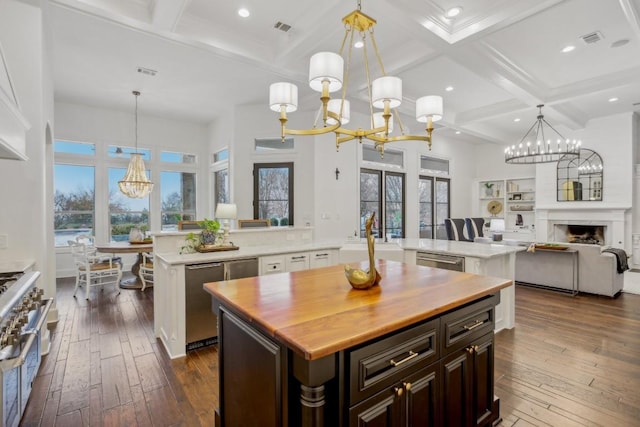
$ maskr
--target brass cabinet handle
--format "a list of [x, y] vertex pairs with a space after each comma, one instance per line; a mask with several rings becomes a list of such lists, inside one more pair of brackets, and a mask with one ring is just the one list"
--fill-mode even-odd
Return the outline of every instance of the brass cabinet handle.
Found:
[[420, 354], [419, 353], [411, 351], [409, 351], [409, 355], [403, 359], [397, 362], [392, 359], [390, 360], [390, 364], [396, 367], [418, 356]]
[[410, 391], [412, 386], [411, 383], [407, 382], [403, 383], [404, 387], [407, 391]]
[[397, 396], [402, 396], [403, 392], [403, 388], [399, 387], [395, 387], [394, 390]]
[[479, 320], [475, 320], [474, 324], [470, 326], [464, 325], [463, 327], [466, 331], [470, 331], [484, 324], [483, 323], [483, 322]]

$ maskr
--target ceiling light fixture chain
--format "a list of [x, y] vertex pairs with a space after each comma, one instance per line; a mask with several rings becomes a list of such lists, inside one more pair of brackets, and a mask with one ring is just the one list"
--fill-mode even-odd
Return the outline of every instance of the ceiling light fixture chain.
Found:
[[[355, 139], [361, 142], [363, 138], [372, 141], [381, 154], [384, 155], [384, 145], [391, 142], [414, 140], [427, 142], [430, 150], [432, 140], [433, 122], [441, 119], [443, 112], [442, 96], [423, 96], [416, 101], [416, 120], [426, 124], [426, 135], [405, 135], [397, 108], [402, 102], [402, 79], [387, 75], [374, 35], [376, 20], [361, 12], [361, 2], [358, 0], [358, 8], [343, 18], [345, 32], [339, 54], [331, 52], [320, 52], [313, 55], [310, 60], [309, 75], [309, 84], [313, 90], [320, 92], [321, 110], [324, 126], [317, 126], [318, 113], [312, 129], [287, 129], [287, 113], [296, 111], [298, 107], [298, 87], [288, 82], [275, 83], [270, 86], [269, 99], [270, 109], [280, 113], [281, 137], [284, 142], [286, 135], [317, 135], [335, 132], [337, 150], [342, 143]], [[350, 104], [346, 98], [352, 60], [355, 31], [359, 32], [362, 41], [364, 70], [369, 106], [370, 128], [349, 129], [343, 126], [350, 121]], [[368, 38], [372, 46], [382, 76], [374, 79], [369, 63], [369, 51], [367, 45]], [[393, 131], [393, 114], [400, 124], [401, 136], [390, 136]], [[331, 99], [330, 93], [338, 91], [342, 89], [340, 99]], [[349, 49], [344, 59], [345, 42], [349, 39]], [[382, 111], [375, 112], [374, 107]]]
[[[516, 145], [508, 146], [505, 150], [505, 162], [512, 164], [530, 164], [556, 162], [562, 158], [575, 158], [579, 156], [581, 141], [575, 139], [571, 140], [564, 137], [545, 119], [542, 113], [543, 103], [536, 106], [539, 110], [536, 120], [522, 138], [517, 146]], [[545, 136], [545, 132], [544, 125], [548, 126], [558, 137], [555, 142]]]
[[140, 91], [131, 91], [135, 98], [135, 152], [130, 154], [130, 162], [124, 177], [118, 184], [120, 191], [126, 196], [132, 198], [144, 198], [152, 191], [154, 184], [146, 177], [146, 170], [143, 159], [143, 154], [138, 151], [138, 98], [140, 95]]

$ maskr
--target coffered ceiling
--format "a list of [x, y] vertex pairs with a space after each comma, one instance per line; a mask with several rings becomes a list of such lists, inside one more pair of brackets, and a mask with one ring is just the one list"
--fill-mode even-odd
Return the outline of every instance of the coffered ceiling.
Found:
[[[640, 0], [362, 0], [362, 11], [376, 19], [375, 34], [387, 74], [402, 77], [405, 100], [400, 109], [412, 118], [415, 99], [425, 94], [438, 94], [444, 97], [445, 112], [436, 132], [455, 138], [502, 145], [518, 141], [537, 117], [537, 103], [545, 103], [544, 116], [567, 138], [593, 118], [640, 109], [640, 79]], [[55, 100], [126, 110], [132, 108], [131, 89], [141, 90], [140, 113], [201, 123], [211, 122], [231, 105], [264, 103], [266, 114], [275, 114], [268, 109], [268, 84], [283, 80], [295, 82], [300, 88], [300, 108], [316, 109], [319, 95], [307, 87], [308, 57], [321, 50], [338, 51], [344, 33], [341, 18], [356, 8], [357, 0], [252, 0], [230, 1], [192, 0], [49, 0], [48, 11], [52, 35]], [[363, 99], [364, 76], [357, 61], [352, 66], [350, 86], [356, 89], [352, 108], [365, 110]], [[454, 19], [445, 18], [447, 9], [460, 5], [463, 11]], [[236, 11], [243, 6], [251, 12], [249, 18], [241, 18]], [[136, 71], [141, 66], [158, 72], [154, 77]], [[286, 32], [274, 27], [279, 22], [292, 27]], [[570, 44], [576, 48], [567, 54], [560, 51]], [[420, 126], [415, 122], [407, 124], [416, 132]], [[591, 44], [582, 38], [590, 34]]]

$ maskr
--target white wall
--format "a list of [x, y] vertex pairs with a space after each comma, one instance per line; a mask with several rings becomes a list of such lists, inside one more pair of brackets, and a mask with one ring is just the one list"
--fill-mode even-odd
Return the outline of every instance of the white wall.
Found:
[[39, 7], [23, 2], [11, 0], [3, 0], [0, 15], [0, 39], [21, 111], [30, 123], [31, 127], [26, 136], [26, 153], [29, 160], [23, 161], [0, 160], [0, 177], [4, 184], [0, 188], [0, 197], [3, 207], [0, 217], [0, 234], [8, 236], [8, 248], [0, 250], [0, 261], [8, 261], [18, 259], [35, 259], [37, 269], [44, 272], [39, 285], [45, 289], [46, 296], [55, 295], [55, 282], [51, 273], [46, 267], [50, 264], [51, 250], [48, 231], [48, 215], [45, 190], [47, 185], [45, 146], [45, 134], [46, 124], [52, 117], [51, 101], [53, 94], [51, 83], [49, 61], [45, 54], [42, 13]]

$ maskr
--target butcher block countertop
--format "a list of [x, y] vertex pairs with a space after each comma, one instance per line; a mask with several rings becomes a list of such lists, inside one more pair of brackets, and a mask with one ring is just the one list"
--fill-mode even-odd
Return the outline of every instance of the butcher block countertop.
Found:
[[[206, 291], [222, 304], [256, 325], [267, 334], [284, 344], [307, 360], [315, 360], [411, 325], [494, 293], [513, 284], [511, 280], [419, 266], [390, 261], [377, 260], [377, 268], [383, 278], [380, 285], [363, 291], [352, 289], [345, 276], [342, 265], [309, 270], [208, 283], [204, 285]], [[368, 268], [368, 262], [352, 265], [364, 269]]]

